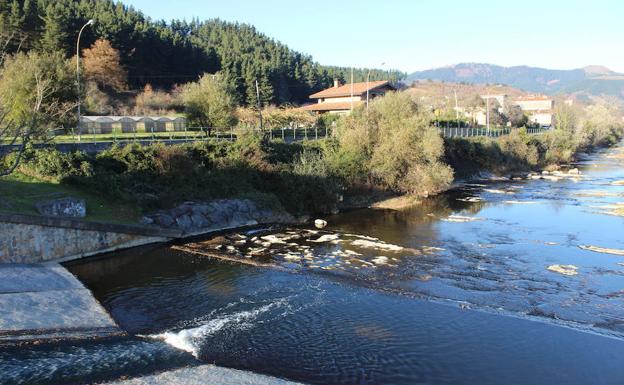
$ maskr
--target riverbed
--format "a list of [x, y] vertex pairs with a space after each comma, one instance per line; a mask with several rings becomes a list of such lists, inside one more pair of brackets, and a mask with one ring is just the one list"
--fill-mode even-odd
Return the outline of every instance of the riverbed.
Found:
[[356, 210], [325, 218], [329, 225], [321, 230], [311, 226], [259, 228], [225, 234], [180, 245], [138, 248], [67, 264], [69, 268], [94, 294], [129, 337], [94, 341], [68, 342], [0, 350], [0, 378], [2, 383], [79, 383], [102, 382], [207, 362], [313, 384], [590, 384], [624, 384], [624, 217], [617, 215], [624, 202], [624, 147], [617, 147], [583, 157], [576, 165], [581, 173], [550, 174], [526, 180], [492, 179], [473, 181], [408, 210]]

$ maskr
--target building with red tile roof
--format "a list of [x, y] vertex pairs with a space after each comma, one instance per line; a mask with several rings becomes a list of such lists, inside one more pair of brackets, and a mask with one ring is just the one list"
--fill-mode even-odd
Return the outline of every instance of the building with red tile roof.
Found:
[[355, 83], [351, 83], [342, 85], [336, 79], [334, 86], [310, 95], [310, 99], [317, 99], [317, 103], [311, 104], [301, 107], [304, 110], [320, 113], [338, 113], [343, 114], [347, 113], [353, 108], [366, 103], [367, 97], [368, 96], [369, 101], [388, 92], [397, 89], [387, 81], [376, 81]]

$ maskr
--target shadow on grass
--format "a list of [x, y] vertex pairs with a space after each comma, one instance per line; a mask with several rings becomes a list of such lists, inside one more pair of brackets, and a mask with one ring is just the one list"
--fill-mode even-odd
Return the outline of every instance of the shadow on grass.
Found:
[[30, 215], [40, 215], [34, 205], [40, 201], [68, 197], [84, 199], [87, 206], [87, 215], [85, 219], [91, 220], [120, 223], [136, 223], [140, 214], [135, 206], [122, 202], [116, 202], [108, 199], [103, 195], [81, 190], [73, 186], [42, 179], [33, 178], [17, 172], [0, 178], [0, 212]]

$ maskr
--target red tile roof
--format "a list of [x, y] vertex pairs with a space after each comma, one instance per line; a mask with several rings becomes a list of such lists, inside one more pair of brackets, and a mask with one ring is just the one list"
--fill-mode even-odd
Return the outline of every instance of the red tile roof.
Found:
[[[300, 107], [301, 109], [309, 111], [341, 111], [350, 110], [352, 106], [351, 101], [345, 102], [329, 102], [315, 103]], [[363, 101], [354, 101], [353, 106], [354, 108], [364, 103]]]
[[[351, 89], [352, 85], [350, 83], [335, 87], [331, 87], [311, 95], [310, 94], [310, 98], [322, 98], [335, 97], [350, 96], [352, 92]], [[366, 93], [368, 87], [369, 91], [385, 86], [387, 86], [393, 89], [395, 88], [391, 85], [390, 85], [389, 81], [373, 81], [366, 83], [368, 82], [353, 83], [353, 94], [358, 96]]]

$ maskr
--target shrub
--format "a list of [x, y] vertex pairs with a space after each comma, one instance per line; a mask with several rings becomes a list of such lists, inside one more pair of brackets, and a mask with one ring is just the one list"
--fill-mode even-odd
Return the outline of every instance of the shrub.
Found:
[[54, 149], [42, 149], [38, 150], [29, 150], [26, 154], [19, 170], [28, 175], [45, 179], [61, 180], [64, 178], [72, 176], [91, 176], [93, 172], [93, 168], [89, 162], [86, 154], [81, 152], [68, 153], [64, 153]]
[[426, 195], [446, 189], [452, 180], [452, 170], [441, 161], [444, 150], [443, 141], [438, 132], [430, 123], [430, 115], [420, 111], [407, 93], [394, 92], [375, 100], [367, 112], [363, 107], [356, 110], [350, 115], [339, 121], [337, 133], [337, 143], [329, 153], [328, 161], [332, 170], [352, 183], [360, 181], [365, 177], [371, 183], [399, 192], [420, 195]]

